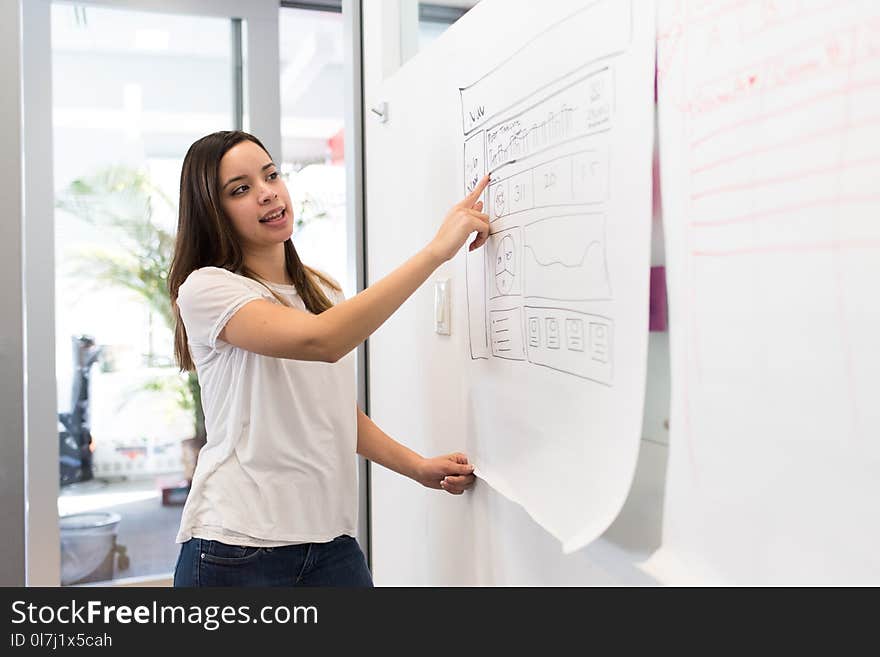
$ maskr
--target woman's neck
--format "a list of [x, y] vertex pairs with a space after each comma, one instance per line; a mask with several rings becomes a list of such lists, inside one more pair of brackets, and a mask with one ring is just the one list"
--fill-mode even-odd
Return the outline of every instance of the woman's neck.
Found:
[[255, 275], [268, 282], [284, 285], [292, 284], [288, 277], [283, 242], [260, 251], [246, 252], [244, 256], [244, 265]]

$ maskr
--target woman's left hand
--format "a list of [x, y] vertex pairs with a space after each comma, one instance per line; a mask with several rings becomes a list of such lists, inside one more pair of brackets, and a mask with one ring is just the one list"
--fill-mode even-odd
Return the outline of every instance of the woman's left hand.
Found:
[[474, 484], [476, 478], [473, 474], [474, 466], [468, 463], [468, 459], [464, 454], [456, 452], [451, 454], [430, 458], [424, 458], [420, 464], [417, 479], [421, 484], [429, 488], [444, 490], [452, 494], [459, 495]]

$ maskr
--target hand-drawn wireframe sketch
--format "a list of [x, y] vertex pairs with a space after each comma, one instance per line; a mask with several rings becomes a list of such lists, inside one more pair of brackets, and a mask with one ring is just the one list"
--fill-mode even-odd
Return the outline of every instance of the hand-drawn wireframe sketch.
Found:
[[[511, 358], [510, 353], [497, 349], [490, 317], [500, 299], [526, 304], [526, 300], [593, 302], [612, 300], [612, 287], [607, 264], [606, 215], [602, 210], [609, 198], [609, 154], [607, 132], [612, 129], [613, 85], [612, 64], [604, 64], [558, 91], [548, 93], [513, 119], [499, 114], [499, 122], [468, 137], [465, 143], [465, 187], [472, 187], [483, 173], [476, 166], [496, 167], [487, 194], [490, 231], [482, 264], [470, 255], [468, 261], [469, 325], [471, 333], [471, 357], [475, 359], [491, 356]], [[613, 353], [606, 344], [605, 365], [589, 376], [579, 357], [566, 348], [553, 358], [554, 370], [609, 385]], [[564, 332], [556, 321], [528, 327], [530, 340], [539, 334], [555, 343]], [[521, 117], [544, 116], [546, 120], [525, 128]], [[590, 338], [585, 332], [580, 341], [584, 343]]]
[[[483, 247], [467, 254], [462, 274], [466, 273], [470, 358], [462, 373], [462, 422], [468, 447], [479, 460], [479, 478], [499, 493], [524, 507], [531, 517], [562, 541], [565, 552], [582, 547], [605, 531], [626, 500], [639, 454], [646, 368], [652, 193], [654, 38], [653, 0], [558, 0], [544, 4], [523, 0], [487, 0], [448, 42], [449, 47], [427, 61], [442, 69], [449, 58], [458, 57], [447, 80], [459, 82], [460, 107], [448, 102], [443, 112], [449, 120], [461, 118], [455, 175], [467, 192], [487, 173], [491, 177], [482, 199], [489, 222], [489, 237]], [[521, 475], [535, 461], [548, 465], [554, 485], [537, 485]], [[421, 69], [400, 76], [396, 89], [411, 91]], [[411, 113], [413, 132], [425, 129], [421, 111]], [[431, 102], [416, 104], [431, 116]]]
[[576, 301], [603, 300], [612, 297], [608, 274], [605, 238], [605, 214], [573, 214], [555, 216], [528, 224], [524, 228], [523, 267], [524, 297]]
[[[631, 6], [601, 0], [554, 27], [573, 35], [579, 20], [586, 27], [589, 15], [607, 17], [608, 30], [594, 60], [548, 82], [543, 79], [534, 91], [504, 106], [497, 98], [509, 98], [517, 67], [529, 70], [534, 83], [542, 78], [526, 55], [540, 40], [528, 44], [503, 64], [461, 92], [464, 154], [464, 188], [469, 191], [487, 171], [493, 176], [483, 199], [490, 219], [490, 234], [481, 261], [469, 254], [467, 263], [469, 323], [471, 358], [510, 357], [510, 352], [498, 351], [492, 318], [495, 311], [509, 313], [512, 302], [522, 309], [527, 303], [539, 307], [542, 301], [553, 307], [560, 302], [589, 305], [572, 308], [572, 312], [609, 314], [609, 307], [594, 305], [613, 301], [606, 232], [611, 183], [611, 147], [615, 126], [615, 56], [627, 48]], [[560, 315], [527, 322], [519, 328], [536, 358], [527, 361], [610, 386], [614, 354], [610, 334], [613, 317], [599, 327]]]
[[547, 367], [610, 386], [613, 374], [611, 361], [613, 322], [610, 318], [558, 308], [525, 306], [524, 311], [528, 333], [527, 358], [530, 363]]
[[486, 245], [487, 258], [491, 266], [487, 268], [487, 289], [489, 298], [496, 298], [502, 296], [520, 295], [522, 293], [521, 247], [522, 240], [520, 228], [514, 228], [491, 234]]
[[[486, 193], [491, 229], [482, 264], [469, 255], [467, 271], [471, 357], [475, 359], [493, 356], [511, 359], [510, 352], [498, 350], [490, 318], [499, 299], [561, 301], [588, 302], [612, 299], [607, 261], [605, 229], [606, 214], [601, 211], [610, 196], [608, 132], [613, 129], [614, 88], [612, 63], [603, 63], [549, 88], [543, 95], [530, 99], [527, 107], [498, 113], [493, 123], [466, 137], [464, 144], [465, 189], [472, 189], [485, 170], [493, 170], [493, 180]], [[565, 349], [553, 361], [555, 370], [607, 384], [611, 376], [597, 374], [586, 376], [578, 358]], [[554, 322], [533, 329], [553, 341], [563, 334]], [[609, 372], [613, 354], [609, 349], [605, 355]], [[572, 359], [570, 367], [556, 362]], [[485, 279], [477, 281], [481, 271]]]
[[511, 360], [524, 360], [526, 356], [523, 342], [522, 325], [522, 309], [518, 307], [502, 310], [494, 310], [490, 312], [490, 318], [492, 353], [495, 357]]

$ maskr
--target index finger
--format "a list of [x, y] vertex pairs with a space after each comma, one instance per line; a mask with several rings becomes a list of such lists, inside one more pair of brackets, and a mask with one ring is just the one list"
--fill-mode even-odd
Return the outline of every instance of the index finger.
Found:
[[462, 206], [470, 208], [476, 203], [485, 188], [489, 182], [490, 174], [487, 173], [477, 184], [474, 188], [465, 198], [462, 202]]

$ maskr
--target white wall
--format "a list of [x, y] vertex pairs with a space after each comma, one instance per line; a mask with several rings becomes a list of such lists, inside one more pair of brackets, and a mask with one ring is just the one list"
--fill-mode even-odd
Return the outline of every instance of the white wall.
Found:
[[[560, 544], [531, 520], [524, 510], [479, 481], [473, 490], [459, 497], [426, 488], [374, 464], [371, 482], [373, 575], [377, 585], [571, 585], [652, 584], [656, 580], [639, 566], [659, 545], [666, 459], [669, 361], [667, 334], [652, 334], [649, 343], [648, 384], [643, 439], [633, 489], [619, 517], [602, 537], [583, 550], [563, 557]], [[460, 383], [468, 360], [460, 358], [467, 345], [466, 325], [455, 299], [463, 299], [464, 270], [459, 259], [443, 266], [370, 340], [370, 405], [372, 418], [396, 439], [424, 455], [433, 456], [465, 448], [467, 405]], [[403, 205], [397, 213], [377, 191], [376, 178], [387, 174], [388, 163], [382, 150], [382, 126], [369, 111], [366, 118], [366, 203], [369, 282], [375, 282], [428, 241], [441, 217], [427, 218]], [[364, 54], [365, 104], [369, 108], [381, 102], [381, 82], [400, 66], [400, 13], [396, 2], [366, 1], [364, 9]], [[453, 316], [453, 335], [443, 339], [430, 331], [433, 308], [433, 280], [451, 276], [458, 317]], [[412, 163], [400, 162], [415, 185], [430, 184], [431, 170], [412, 172]], [[653, 262], [662, 263], [662, 236], [656, 218]], [[443, 172], [452, 165], [449, 154], [436, 153], [431, 166]], [[552, 477], [552, 472], [535, 472], [535, 477]], [[388, 114], [395, 120], [393, 105]]]

